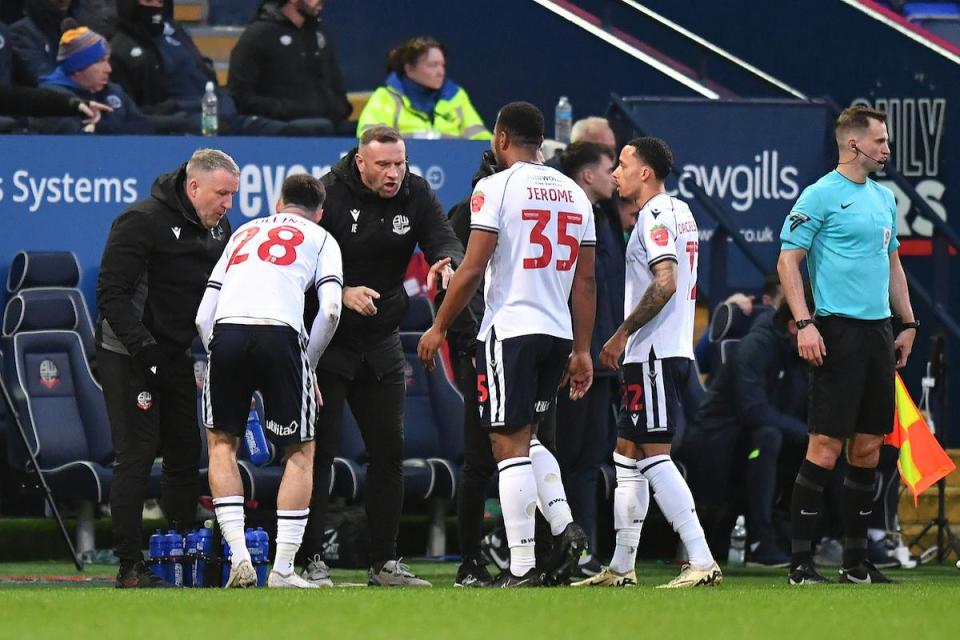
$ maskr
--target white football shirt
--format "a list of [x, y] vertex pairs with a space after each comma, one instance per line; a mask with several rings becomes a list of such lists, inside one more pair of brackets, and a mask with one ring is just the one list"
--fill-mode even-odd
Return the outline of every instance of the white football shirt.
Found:
[[677, 263], [677, 288], [675, 293], [655, 317], [628, 338], [624, 363], [641, 363], [656, 359], [674, 357], [693, 358], [693, 331], [695, 310], [699, 235], [693, 214], [685, 203], [664, 193], [660, 193], [649, 200], [641, 209], [626, 249], [625, 317], [633, 312], [653, 279], [652, 267], [663, 260], [671, 260]]
[[322, 227], [299, 215], [283, 213], [253, 220], [239, 227], [230, 239], [208, 282], [208, 287], [220, 288], [214, 321], [225, 320], [242, 324], [279, 323], [287, 325], [303, 334], [304, 293], [312, 286], [319, 288], [325, 282], [334, 281], [342, 285], [342, 258], [338, 243]]
[[595, 246], [596, 240], [592, 206], [583, 190], [572, 180], [556, 170], [541, 164], [517, 162], [508, 169], [486, 178], [477, 183], [471, 199], [471, 229], [498, 233], [497, 246], [485, 272], [485, 297], [486, 309], [478, 335], [478, 340], [485, 340], [492, 326], [498, 339], [534, 334], [543, 334], [572, 340], [572, 323], [568, 304], [578, 257], [581, 246]]

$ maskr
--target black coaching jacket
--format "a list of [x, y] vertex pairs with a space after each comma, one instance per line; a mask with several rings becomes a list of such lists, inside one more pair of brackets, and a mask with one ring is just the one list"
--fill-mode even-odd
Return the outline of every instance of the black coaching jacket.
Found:
[[[452, 258], [454, 267], [463, 261], [463, 250], [430, 186], [423, 178], [407, 173], [396, 196], [385, 200], [363, 184], [355, 163], [356, 147], [332, 167], [322, 179], [327, 193], [321, 225], [337, 240], [342, 252], [345, 287], [366, 286], [378, 292], [381, 298], [375, 302], [379, 313], [371, 317], [366, 317], [344, 307], [335, 336], [321, 360], [320, 367], [344, 374], [343, 351], [368, 354], [378, 351], [397, 331], [408, 305], [408, 298], [404, 288], [404, 275], [415, 248], [419, 245], [429, 263], [448, 257]], [[399, 340], [390, 340], [390, 344], [399, 345]], [[371, 358], [375, 369], [382, 368]]]
[[96, 343], [108, 351], [135, 355], [145, 347], [156, 344], [170, 357], [187, 352], [196, 333], [195, 317], [209, 277], [231, 234], [229, 222], [225, 216], [212, 230], [204, 228], [184, 191], [186, 168], [185, 163], [174, 172], [162, 175], [153, 183], [149, 197], [132, 205], [118, 216], [113, 223], [102, 256], [96, 294], [99, 315], [96, 330]]

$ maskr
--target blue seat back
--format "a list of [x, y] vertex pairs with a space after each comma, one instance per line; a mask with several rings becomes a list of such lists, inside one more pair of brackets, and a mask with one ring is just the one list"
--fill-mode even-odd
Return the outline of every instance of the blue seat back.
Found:
[[78, 332], [88, 360], [95, 356], [94, 327], [83, 294], [79, 289], [63, 287], [45, 287], [20, 290], [8, 301], [4, 311], [3, 326], [3, 335], [10, 336], [17, 332], [53, 329], [60, 329]]
[[13, 257], [8, 275], [7, 291], [13, 293], [25, 289], [44, 287], [62, 287], [75, 288], [79, 286], [80, 280], [80, 266], [75, 253], [64, 251], [43, 252], [39, 251], [20, 251]]
[[404, 425], [405, 431], [405, 457], [440, 457], [456, 461], [462, 456], [463, 400], [447, 378], [439, 358], [436, 359], [436, 367], [428, 372], [419, 361], [416, 350], [421, 333], [400, 333], [405, 355], [406, 405]]
[[[8, 353], [5, 378], [12, 389], [16, 405], [32, 448], [42, 468], [48, 469], [81, 459], [107, 465], [113, 460], [112, 440], [102, 390], [93, 378], [78, 335], [71, 331], [32, 331], [18, 333], [4, 340], [5, 349]], [[11, 463], [18, 468], [25, 468], [28, 457], [17, 437], [13, 438], [8, 430], [9, 455]]]
[[409, 298], [409, 304], [406, 312], [400, 323], [400, 332], [424, 332], [432, 325], [434, 318], [434, 312], [432, 304], [426, 296], [418, 295]]

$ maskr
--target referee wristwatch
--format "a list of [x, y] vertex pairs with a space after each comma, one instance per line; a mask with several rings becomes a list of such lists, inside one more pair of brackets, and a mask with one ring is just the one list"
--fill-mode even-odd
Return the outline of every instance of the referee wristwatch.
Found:
[[803, 319], [796, 321], [796, 326], [798, 330], [801, 330], [808, 326], [813, 324], [813, 320], [809, 318]]
[[915, 321], [905, 322], [901, 322], [901, 330], [912, 329], [917, 330], [920, 326], [920, 320], [913, 320]]

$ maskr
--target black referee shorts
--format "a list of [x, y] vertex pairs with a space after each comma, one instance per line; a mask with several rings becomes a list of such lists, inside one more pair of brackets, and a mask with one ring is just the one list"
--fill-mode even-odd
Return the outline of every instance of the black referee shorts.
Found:
[[279, 447], [313, 440], [317, 410], [314, 388], [314, 377], [310, 369], [305, 346], [296, 330], [285, 326], [228, 324], [222, 323], [215, 326], [212, 339], [202, 402], [203, 418], [206, 427], [223, 431], [238, 437], [243, 437], [254, 391], [260, 390], [264, 404], [264, 427], [267, 437]]
[[809, 432], [841, 439], [848, 439], [855, 433], [885, 435], [892, 431], [895, 406], [895, 356], [891, 320], [859, 320], [836, 316], [823, 316], [815, 318], [815, 323], [824, 341], [827, 353], [823, 366], [810, 366]]

